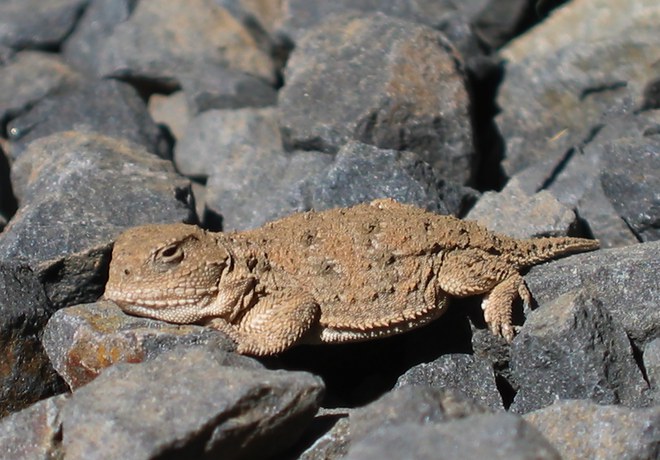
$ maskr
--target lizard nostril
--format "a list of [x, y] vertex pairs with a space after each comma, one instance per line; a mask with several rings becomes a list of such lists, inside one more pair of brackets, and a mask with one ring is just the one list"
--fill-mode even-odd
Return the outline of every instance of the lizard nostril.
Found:
[[131, 273], [129, 269], [124, 269], [124, 274], [126, 275], [130, 275], [130, 273]]

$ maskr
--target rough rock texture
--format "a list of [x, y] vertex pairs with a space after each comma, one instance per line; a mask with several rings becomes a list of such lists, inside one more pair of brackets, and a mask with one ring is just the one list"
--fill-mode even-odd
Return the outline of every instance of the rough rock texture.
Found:
[[272, 83], [275, 79], [273, 62], [258, 46], [250, 34], [227, 10], [211, 0], [154, 0], [146, 2], [139, 2], [128, 20], [117, 25], [100, 50], [98, 75], [138, 79], [144, 79], [171, 84], [177, 81], [180, 77], [201, 64], [227, 67], [254, 75]]
[[404, 388], [410, 385], [429, 385], [434, 388], [443, 389], [451, 389], [463, 394], [482, 405], [497, 410], [503, 410], [503, 406], [501, 397], [496, 386], [495, 377], [491, 363], [477, 357], [465, 354], [451, 354], [445, 355], [430, 363], [425, 363], [415, 366], [402, 375], [397, 382], [396, 387]]
[[526, 414], [524, 418], [544, 435], [557, 449], [565, 460], [596, 458], [605, 460], [632, 459], [655, 459], [660, 455], [660, 407], [656, 406], [648, 409], [633, 409], [621, 406], [599, 405], [589, 401], [559, 401], [548, 407]]
[[602, 302], [586, 295], [569, 292], [550, 302], [541, 304], [539, 310], [530, 313], [521, 332], [512, 345], [511, 354], [511, 367], [513, 380], [520, 388], [511, 407], [513, 412], [524, 413], [547, 406], [557, 399], [590, 399], [601, 404], [643, 405], [649, 403], [646, 393], [648, 386], [635, 361], [629, 341], [622, 327], [614, 322]]
[[660, 290], [656, 282], [657, 274], [660, 270], [660, 241], [627, 247], [600, 251], [596, 253], [577, 255], [567, 260], [557, 261], [531, 269], [525, 280], [537, 303], [543, 305], [565, 293], [578, 290], [587, 294], [599, 302], [641, 350], [648, 341], [660, 336], [660, 310], [656, 307], [660, 302]]
[[345, 459], [350, 460], [364, 460], [378, 458], [413, 458], [421, 460], [428, 460], [440, 458], [454, 460], [469, 458], [509, 459], [547, 459], [560, 460], [560, 456], [550, 443], [535, 429], [522, 419], [511, 414], [488, 414], [473, 416], [446, 423], [421, 425], [410, 423], [391, 428], [386, 427], [373, 433], [351, 447]]
[[41, 330], [44, 326], [52, 309], [42, 286], [34, 273], [24, 265], [2, 261], [0, 265], [0, 348], [3, 352], [0, 368], [0, 417], [21, 409], [41, 399], [62, 390], [62, 385], [51, 365], [43, 349], [41, 342]]
[[191, 209], [189, 183], [175, 173], [171, 164], [154, 156], [139, 146], [101, 135], [63, 132], [34, 141], [12, 166], [12, 182], [21, 207], [0, 238], [0, 259], [24, 259], [45, 281], [48, 296], [56, 307], [95, 300], [102, 291], [105, 280], [110, 245], [114, 237], [126, 228], [141, 222], [193, 221], [194, 217]]
[[6, 0], [0, 3], [0, 43], [17, 49], [30, 48], [54, 48], [60, 44], [73, 27], [79, 15], [82, 11], [88, 0], [51, 0], [46, 2], [39, 0]]
[[[62, 309], [53, 314], [44, 330], [43, 339], [43, 346], [57, 372], [64, 379], [71, 389], [77, 388], [93, 380], [108, 366], [119, 363], [135, 363], [155, 358], [161, 354], [177, 347], [186, 346], [212, 346], [217, 350], [231, 350], [235, 347], [226, 336], [198, 326], [177, 326], [142, 318], [127, 316], [113, 303], [101, 301], [97, 303], [80, 305]], [[250, 362], [247, 358], [227, 354], [228, 359], [237, 362]]]
[[45, 96], [70, 88], [80, 81], [80, 76], [58, 57], [45, 53], [33, 51], [27, 51], [15, 54], [12, 59], [0, 66], [0, 121], [4, 121], [15, 116], [28, 109]]
[[217, 362], [213, 354], [202, 350], [180, 350], [163, 355], [151, 361], [135, 365], [123, 364], [109, 369], [92, 382], [76, 391], [62, 412], [63, 448], [67, 458], [99, 459], [104, 458], [144, 459], [169, 456], [183, 458], [266, 458], [284, 449], [299, 437], [303, 428], [315, 414], [323, 391], [323, 383], [319, 378], [303, 372], [269, 371], [228, 367]]
[[651, 387], [650, 396], [653, 400], [655, 404], [660, 404], [660, 337], [651, 341], [644, 347], [643, 354], [644, 367], [647, 375], [650, 387]]
[[72, 130], [84, 133], [94, 133], [126, 140], [144, 146], [148, 151], [165, 156], [166, 146], [158, 128], [150, 116], [138, 94], [130, 85], [116, 81], [93, 81], [69, 91], [44, 98], [28, 112], [12, 120], [7, 126], [11, 144], [10, 154], [14, 160], [21, 155], [31, 141], [54, 133]]
[[[285, 85], [279, 96], [280, 121], [285, 141], [289, 148], [335, 152], [351, 138], [386, 149], [409, 150], [417, 153], [446, 177], [460, 183], [469, 182], [476, 167], [469, 113], [469, 102], [465, 78], [458, 56], [443, 35], [429, 28], [378, 14], [368, 16], [341, 17], [328, 20], [303, 37], [288, 62], [285, 72]], [[384, 46], [373, 47], [374, 40]]]

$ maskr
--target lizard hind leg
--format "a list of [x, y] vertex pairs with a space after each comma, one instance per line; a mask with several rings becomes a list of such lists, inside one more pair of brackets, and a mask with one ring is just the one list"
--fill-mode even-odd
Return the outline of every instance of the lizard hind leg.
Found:
[[521, 275], [515, 272], [498, 284], [488, 293], [484, 297], [482, 301], [482, 309], [484, 313], [484, 319], [492, 333], [503, 337], [509, 342], [513, 340], [515, 333], [514, 327], [512, 324], [512, 305], [519, 296], [526, 304], [531, 305], [531, 295], [528, 290]]
[[311, 296], [302, 292], [285, 294], [281, 293], [274, 293], [260, 299], [252, 308], [248, 310], [235, 327], [234, 339], [237, 343], [237, 351], [242, 354], [255, 355], [260, 356], [277, 354], [293, 346], [318, 322], [320, 315], [320, 308]]

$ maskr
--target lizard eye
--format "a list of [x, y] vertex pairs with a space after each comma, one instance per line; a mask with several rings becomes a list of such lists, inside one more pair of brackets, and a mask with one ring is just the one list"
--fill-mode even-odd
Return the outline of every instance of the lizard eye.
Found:
[[155, 259], [160, 262], [166, 264], [175, 264], [180, 262], [184, 257], [184, 252], [182, 247], [177, 243], [175, 243], [164, 247], [158, 250], [155, 254]]

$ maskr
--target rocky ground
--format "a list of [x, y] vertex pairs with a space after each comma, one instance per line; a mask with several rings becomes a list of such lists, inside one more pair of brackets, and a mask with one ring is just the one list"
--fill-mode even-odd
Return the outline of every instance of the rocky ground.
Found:
[[[654, 459], [660, 457], [660, 4], [655, 0], [392, 0], [0, 0], [0, 221], [0, 417], [0, 457], [33, 459], [278, 458], [286, 459], [459, 458], [524, 459]], [[101, 301], [113, 239], [125, 228], [151, 222], [190, 222], [216, 230], [248, 229], [295, 211], [350, 205], [383, 196], [482, 222], [491, 229], [518, 237], [567, 234], [598, 237], [603, 249], [534, 267], [525, 277], [538, 308], [519, 313], [520, 333], [510, 346], [486, 331], [477, 298], [459, 303], [434, 324], [401, 336], [359, 344], [295, 348], [277, 357], [257, 360], [232, 353], [233, 345], [224, 335], [198, 326], [177, 326], [124, 315], [113, 303]]]

